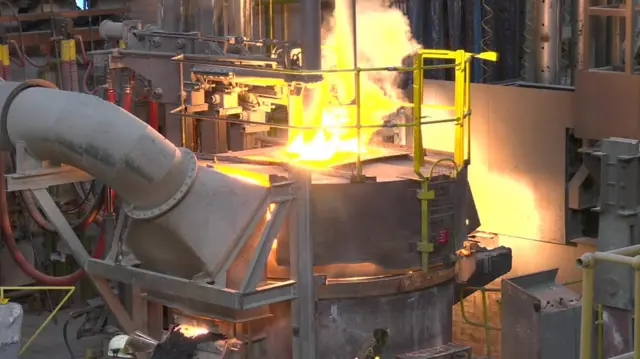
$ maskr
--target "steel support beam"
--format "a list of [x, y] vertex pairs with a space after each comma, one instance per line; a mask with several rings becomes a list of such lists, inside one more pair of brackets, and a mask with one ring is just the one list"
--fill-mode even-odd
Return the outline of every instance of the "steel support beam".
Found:
[[316, 284], [313, 269], [313, 243], [310, 228], [310, 199], [311, 173], [301, 169], [292, 173], [292, 179], [296, 181], [295, 193], [296, 197], [294, 200], [290, 218], [290, 266], [292, 279], [297, 283], [297, 299], [291, 301], [293, 340], [292, 346], [294, 359], [316, 359], [315, 309], [316, 305]]

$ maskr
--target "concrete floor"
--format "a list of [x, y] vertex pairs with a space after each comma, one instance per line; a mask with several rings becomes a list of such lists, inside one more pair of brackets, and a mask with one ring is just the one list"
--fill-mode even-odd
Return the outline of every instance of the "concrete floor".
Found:
[[[64, 343], [63, 336], [63, 326], [68, 317], [70, 310], [62, 310], [56, 317], [58, 322], [51, 321], [36, 338], [21, 357], [21, 359], [72, 359]], [[81, 324], [82, 319], [70, 322], [68, 329], [68, 333], [69, 343], [72, 349], [73, 355], [73, 359], [83, 359], [88, 349], [100, 349], [106, 347], [108, 341], [105, 336], [100, 336], [75, 340], [76, 332]], [[22, 340], [23, 346], [37, 329], [46, 319], [49, 313], [36, 313], [27, 311], [23, 319]], [[102, 358], [99, 354], [95, 359]]]

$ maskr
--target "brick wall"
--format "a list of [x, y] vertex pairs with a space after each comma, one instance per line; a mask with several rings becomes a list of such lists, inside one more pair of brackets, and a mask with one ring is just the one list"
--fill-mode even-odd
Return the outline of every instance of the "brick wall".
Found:
[[[458, 344], [471, 346], [473, 349], [474, 356], [487, 357], [486, 345], [487, 339], [484, 328], [479, 327], [465, 323], [462, 316], [460, 303], [453, 307], [453, 341]], [[477, 292], [465, 299], [464, 306], [466, 317], [471, 321], [479, 323], [483, 323], [483, 319], [482, 298], [481, 293]], [[489, 316], [489, 322], [491, 326], [499, 328], [501, 324], [500, 312], [498, 303], [500, 296], [500, 292], [487, 292], [487, 301]], [[489, 337], [491, 348], [491, 359], [500, 359], [501, 339], [501, 333], [498, 331], [491, 331]]]

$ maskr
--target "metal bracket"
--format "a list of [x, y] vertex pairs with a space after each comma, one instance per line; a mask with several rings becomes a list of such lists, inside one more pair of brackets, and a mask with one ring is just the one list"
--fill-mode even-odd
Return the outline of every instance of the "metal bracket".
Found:
[[271, 217], [266, 225], [258, 244], [257, 249], [252, 258], [249, 271], [246, 276], [241, 286], [241, 292], [247, 292], [255, 290], [259, 282], [263, 279], [268, 257], [273, 245], [275, 239], [280, 230], [289, 210], [290, 200], [283, 201], [285, 202], [275, 204], [275, 208], [271, 212]]
[[[46, 189], [38, 189], [33, 191], [34, 196], [40, 205], [46, 216], [56, 229], [60, 236], [69, 246], [76, 262], [84, 268], [86, 267], [89, 255], [79, 239]], [[136, 329], [132, 319], [123, 306], [107, 281], [102, 278], [91, 277], [98, 291], [111, 311], [115, 316], [117, 320], [124, 330], [131, 333]]]
[[267, 191], [263, 200], [256, 210], [252, 220], [242, 234], [235, 242], [225, 257], [227, 258], [215, 271], [214, 286], [218, 288], [226, 288], [226, 281], [227, 271], [236, 260], [241, 250], [249, 240], [254, 233], [259, 223], [263, 221], [268, 211], [270, 211], [270, 218], [267, 222], [264, 228], [251, 261], [246, 270], [246, 274], [240, 291], [250, 291], [255, 289], [258, 282], [263, 276], [266, 266], [266, 262], [275, 238], [280, 231], [289, 209], [289, 205], [293, 197], [291, 194], [291, 186], [294, 182], [286, 182], [275, 184]]
[[34, 158], [28, 152], [24, 143], [18, 142], [16, 145], [16, 173], [5, 176], [6, 184], [6, 190], [9, 192], [17, 191], [45, 189], [52, 186], [92, 180], [92, 176], [74, 167], [62, 165], [63, 166], [54, 166], [47, 168], [43, 168], [43, 162]]

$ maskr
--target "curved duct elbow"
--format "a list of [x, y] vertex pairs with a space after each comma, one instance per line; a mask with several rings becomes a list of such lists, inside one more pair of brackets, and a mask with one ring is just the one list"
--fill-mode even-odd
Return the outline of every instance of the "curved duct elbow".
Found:
[[[5, 151], [22, 142], [30, 154], [37, 159], [70, 165], [87, 172], [114, 189], [127, 205], [126, 212], [136, 220], [139, 236], [129, 237], [127, 243], [137, 257], [150, 269], [187, 277], [203, 272], [214, 275], [219, 262], [224, 259], [225, 249], [234, 242], [259, 205], [266, 192], [265, 188], [240, 181], [211, 169], [197, 165], [195, 155], [187, 149], [177, 148], [145, 123], [117, 106], [93, 96], [37, 86], [53, 86], [45, 82], [0, 83], [0, 145]], [[224, 206], [225, 210], [219, 211], [217, 206]]]
[[180, 190], [193, 180], [197, 166], [194, 154], [185, 149], [179, 149], [139, 119], [118, 107], [94, 96], [48, 88], [28, 86], [5, 82], [0, 84], [0, 100], [9, 99], [3, 103], [3, 127], [12, 145], [22, 142], [34, 158], [70, 165], [89, 173], [112, 187], [130, 206], [128, 210], [133, 217], [142, 218], [161, 214], [160, 212]]

